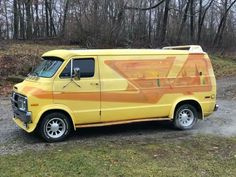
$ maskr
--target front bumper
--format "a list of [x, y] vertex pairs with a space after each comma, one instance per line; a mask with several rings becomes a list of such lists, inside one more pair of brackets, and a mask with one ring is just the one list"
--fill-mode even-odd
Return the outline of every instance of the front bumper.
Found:
[[12, 106], [14, 117], [14, 118], [19, 119], [24, 123], [27, 124], [32, 122], [32, 113], [27, 111], [21, 111], [17, 108], [15, 104], [15, 101], [12, 97], [11, 100]]

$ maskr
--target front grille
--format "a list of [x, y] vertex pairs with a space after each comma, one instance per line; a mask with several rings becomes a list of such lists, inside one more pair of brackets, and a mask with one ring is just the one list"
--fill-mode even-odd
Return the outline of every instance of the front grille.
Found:
[[19, 98], [18, 94], [17, 94], [14, 92], [12, 92], [12, 96], [11, 99], [13, 108], [18, 108], [18, 96]]
[[27, 97], [24, 96], [17, 93], [13, 92], [11, 98], [12, 107], [14, 115], [14, 118], [18, 118], [19, 119], [26, 124], [27, 123], [28, 123], [32, 122], [31, 117], [31, 112], [28, 112], [27, 103]]
[[11, 99], [13, 108], [15, 109], [19, 109], [19, 108], [22, 103], [23, 102], [19, 101], [20, 96], [21, 98], [25, 98], [25, 97], [14, 92], [13, 91]]

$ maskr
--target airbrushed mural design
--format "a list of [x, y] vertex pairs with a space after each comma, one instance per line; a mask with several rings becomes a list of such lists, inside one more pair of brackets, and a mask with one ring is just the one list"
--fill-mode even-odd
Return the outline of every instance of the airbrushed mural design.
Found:
[[[206, 92], [212, 90], [212, 86], [208, 70], [211, 65], [204, 59], [204, 55], [190, 55], [186, 61], [183, 65], [179, 73], [176, 73], [175, 77], [168, 77], [175, 60], [175, 58], [171, 57], [161, 60], [134, 60], [130, 61], [126, 60], [112, 60], [104, 62], [110, 67], [117, 72], [123, 77], [127, 79], [129, 83], [127, 90], [129, 93], [114, 93], [112, 94], [102, 93], [102, 100], [116, 101], [137, 102], [157, 103], [161, 98], [165, 94], [172, 94], [177, 93], [188, 94], [192, 94], [195, 92]], [[133, 95], [129, 92], [133, 90]]]
[[[212, 85], [211, 80], [209, 74], [209, 70], [211, 66], [208, 60], [204, 59], [204, 54], [200, 54], [196, 55], [189, 55], [189, 56], [185, 63], [182, 64], [178, 73], [174, 73], [174, 77], [172, 69], [175, 61], [175, 57], [169, 57], [162, 60], [151, 60], [147, 59], [143, 60], [106, 60], [105, 64], [111, 68], [120, 75], [127, 80], [129, 86], [122, 91], [116, 92], [108, 92], [110, 91], [99, 93], [101, 92], [64, 92], [61, 94], [53, 95], [53, 91], [45, 91], [37, 88], [29, 87], [25, 87], [23, 90], [39, 98], [44, 99], [73, 100], [89, 100], [93, 101], [116, 102], [122, 102], [149, 103], [151, 104], [156, 103], [166, 94], [192, 94], [195, 92], [207, 92], [212, 90]], [[172, 77], [169, 76], [172, 70]]]

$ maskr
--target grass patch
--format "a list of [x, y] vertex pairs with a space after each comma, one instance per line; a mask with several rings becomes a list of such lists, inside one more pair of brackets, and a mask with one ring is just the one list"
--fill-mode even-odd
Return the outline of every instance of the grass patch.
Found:
[[30, 55], [39, 57], [44, 53], [51, 50], [60, 49], [64, 49], [79, 48], [79, 46], [73, 45], [58, 45], [52, 44], [54, 45], [48, 44], [43, 44], [25, 43], [9, 43], [5, 45], [8, 46], [4, 49], [0, 50], [0, 56], [8, 56], [8, 55], [12, 56], [23, 55], [25, 56]]
[[236, 59], [225, 57], [223, 57], [215, 56], [214, 55], [210, 57], [211, 59], [215, 74], [217, 78], [220, 78], [232, 76], [236, 76]]
[[161, 139], [157, 140], [152, 139], [145, 142], [136, 141], [120, 140], [109, 142], [109, 140], [96, 140], [91, 143], [72, 142], [65, 145], [61, 145], [50, 148], [48, 150], [36, 152], [30, 151], [17, 155], [8, 155], [0, 156], [0, 171], [1, 177], [9, 176], [13, 177], [24, 176], [55, 176], [59, 177], [70, 176], [154, 176], [179, 176], [183, 177], [198, 176], [235, 176], [236, 172], [236, 138], [224, 138], [199, 136], [183, 139], [179, 139], [165, 140]]
[[3, 77], [7, 77], [14, 74], [15, 75], [19, 75], [26, 76], [32, 69], [33, 68], [38, 65], [41, 59], [42, 54], [48, 51], [58, 49], [62, 49], [79, 48], [78, 46], [74, 46], [54, 45], [50, 45], [44, 44], [46, 45], [38, 44], [26, 44], [28, 43], [23, 44], [11, 43], [13, 44], [8, 44], [7, 50], [4, 49], [0, 50], [0, 68], [1, 66], [0, 75]]
[[[28, 76], [26, 75], [33, 70], [31, 69], [36, 67], [40, 61], [41, 57], [42, 54], [48, 51], [56, 49], [64, 49], [79, 48], [79, 46], [65, 45], [56, 45], [44, 44], [22, 43], [9, 43], [11, 42], [4, 44], [4, 47], [0, 48], [0, 76], [1, 74], [0, 81], [0, 95], [4, 95], [5, 96], [9, 95], [11, 91], [14, 84], [19, 82], [19, 78], [16, 77], [23, 77]], [[13, 74], [18, 76], [13, 78], [12, 76]]]

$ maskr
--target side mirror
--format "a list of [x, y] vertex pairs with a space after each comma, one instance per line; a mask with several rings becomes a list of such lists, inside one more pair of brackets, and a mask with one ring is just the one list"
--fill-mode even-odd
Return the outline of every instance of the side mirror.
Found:
[[73, 72], [74, 71], [73, 79], [74, 78], [76, 80], [80, 80], [81, 77], [80, 72], [80, 68], [74, 68]]

